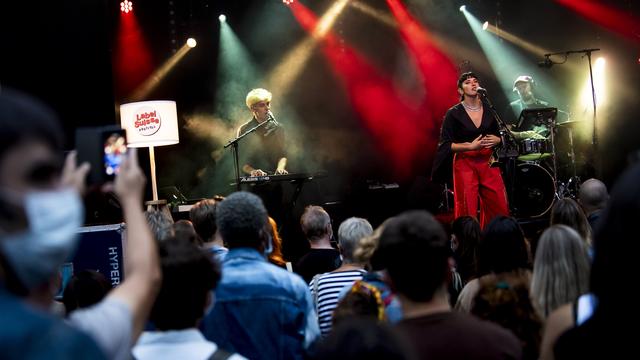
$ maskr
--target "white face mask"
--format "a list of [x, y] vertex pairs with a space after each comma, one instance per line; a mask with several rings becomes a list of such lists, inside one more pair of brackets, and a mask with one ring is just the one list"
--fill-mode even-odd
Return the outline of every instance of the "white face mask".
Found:
[[4, 235], [0, 234], [0, 249], [19, 279], [28, 290], [47, 281], [70, 256], [75, 249], [77, 242], [77, 232], [84, 219], [84, 211], [82, 202], [77, 192], [71, 189], [62, 189], [47, 191], [35, 191], [29, 192], [24, 196], [22, 204], [29, 223], [28, 228], [20, 232]]

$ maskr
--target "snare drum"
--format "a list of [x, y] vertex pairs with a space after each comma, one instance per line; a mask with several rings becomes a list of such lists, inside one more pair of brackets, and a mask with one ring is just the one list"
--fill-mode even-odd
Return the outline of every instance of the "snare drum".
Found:
[[547, 139], [525, 139], [521, 141], [519, 148], [519, 155], [518, 160], [523, 161], [534, 161], [541, 160], [547, 158], [551, 156], [551, 145]]

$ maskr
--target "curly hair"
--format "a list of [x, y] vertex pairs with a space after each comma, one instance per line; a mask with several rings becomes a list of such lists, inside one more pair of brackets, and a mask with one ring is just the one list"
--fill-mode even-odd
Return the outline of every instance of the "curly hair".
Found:
[[529, 283], [526, 277], [521, 274], [512, 274], [505, 274], [486, 276], [480, 280], [480, 288], [474, 299], [471, 313], [479, 318], [493, 322], [511, 331], [520, 339], [523, 349], [523, 359], [534, 360], [538, 358], [541, 342], [543, 323], [542, 319], [531, 302], [529, 291]]

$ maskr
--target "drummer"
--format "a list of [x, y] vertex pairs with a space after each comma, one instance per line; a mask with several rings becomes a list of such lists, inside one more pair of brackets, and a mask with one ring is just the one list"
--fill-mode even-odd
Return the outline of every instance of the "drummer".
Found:
[[524, 124], [519, 124], [518, 121], [522, 110], [527, 109], [545, 108], [549, 107], [549, 103], [535, 97], [533, 89], [535, 88], [536, 84], [532, 76], [526, 75], [520, 75], [514, 80], [513, 92], [517, 93], [520, 98], [510, 103], [510, 112], [506, 119], [514, 119], [508, 126], [512, 131], [515, 138], [520, 140], [525, 139], [546, 139], [549, 134], [549, 130], [546, 125]]

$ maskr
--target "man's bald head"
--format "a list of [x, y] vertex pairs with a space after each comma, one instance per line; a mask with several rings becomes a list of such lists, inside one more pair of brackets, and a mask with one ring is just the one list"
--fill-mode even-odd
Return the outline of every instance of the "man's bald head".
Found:
[[605, 207], [609, 197], [606, 185], [601, 181], [592, 177], [581, 184], [579, 195], [580, 203], [587, 214]]

